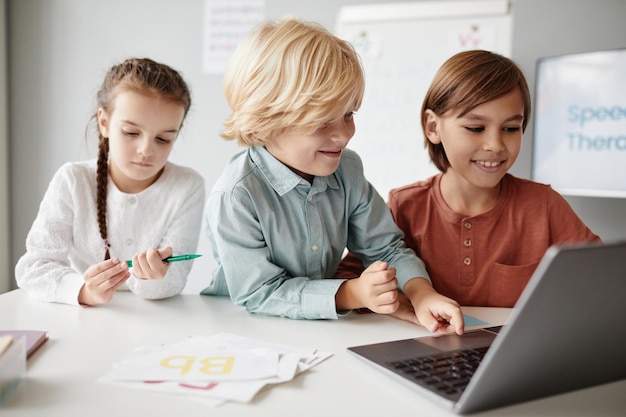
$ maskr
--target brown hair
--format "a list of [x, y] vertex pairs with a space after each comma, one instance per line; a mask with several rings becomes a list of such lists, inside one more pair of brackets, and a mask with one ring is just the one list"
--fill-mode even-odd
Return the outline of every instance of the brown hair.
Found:
[[472, 50], [458, 53], [447, 60], [437, 72], [427, 92], [421, 109], [422, 127], [424, 134], [424, 144], [434, 165], [442, 172], [446, 171], [450, 164], [442, 144], [434, 144], [429, 141], [425, 129], [425, 112], [429, 109], [439, 116], [453, 109], [462, 108], [460, 116], [463, 116], [479, 105], [497, 98], [519, 88], [524, 102], [524, 119], [522, 123], [522, 132], [526, 129], [531, 113], [531, 98], [528, 86], [523, 72], [511, 59], [492, 52], [481, 50]]
[[[191, 103], [191, 96], [188, 86], [180, 74], [168, 66], [146, 58], [130, 58], [117, 65], [113, 66], [107, 73], [100, 89], [97, 94], [97, 106], [109, 113], [113, 112], [115, 98], [120, 91], [130, 91], [149, 96], [157, 97], [183, 105], [184, 111], [183, 121], [189, 110]], [[97, 168], [96, 176], [97, 186], [97, 217], [100, 234], [105, 246], [105, 260], [110, 258], [110, 247], [108, 239], [106, 212], [106, 201], [107, 195], [109, 140], [99, 132]], [[97, 120], [97, 113], [91, 118]]]

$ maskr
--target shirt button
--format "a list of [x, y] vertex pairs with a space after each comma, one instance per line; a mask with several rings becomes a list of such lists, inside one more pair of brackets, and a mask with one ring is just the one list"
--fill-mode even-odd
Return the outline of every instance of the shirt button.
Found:
[[127, 246], [131, 246], [134, 242], [133, 243], [133, 239], [126, 239], [125, 243], [126, 243]]
[[129, 203], [133, 205], [137, 203], [137, 197], [133, 196], [129, 198]]
[[309, 203], [313, 201], [313, 197], [312, 196], [308, 196], [307, 199], [307, 200]]
[[471, 230], [472, 224], [470, 222], [466, 222], [465, 224], [464, 222], [464, 227], [469, 230], [470, 228]]
[[472, 261], [471, 262], [471, 258], [467, 257], [465, 259], [464, 257], [463, 263], [468, 266], [470, 265]]
[[472, 241], [469, 239], [465, 239], [463, 243], [465, 247], [470, 247], [472, 245]]
[[311, 248], [313, 251], [317, 251], [319, 248], [320, 247], [316, 244], [313, 244], [311, 247]]

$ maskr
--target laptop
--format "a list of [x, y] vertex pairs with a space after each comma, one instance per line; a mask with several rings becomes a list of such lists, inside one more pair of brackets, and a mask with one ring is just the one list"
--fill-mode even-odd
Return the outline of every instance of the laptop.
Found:
[[467, 331], [463, 335], [447, 334], [348, 347], [349, 351], [396, 379], [458, 414], [465, 414], [504, 406], [606, 383], [626, 378], [626, 306], [626, 242], [569, 246], [554, 246], [548, 249], [512, 311], [505, 325]]

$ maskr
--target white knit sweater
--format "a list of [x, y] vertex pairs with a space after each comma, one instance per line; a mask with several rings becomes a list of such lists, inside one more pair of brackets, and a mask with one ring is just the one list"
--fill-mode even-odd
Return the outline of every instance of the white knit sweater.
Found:
[[[17, 263], [15, 273], [18, 286], [27, 290], [36, 298], [45, 301], [78, 305], [78, 294], [84, 282], [83, 274], [88, 267], [104, 260], [105, 247], [98, 230], [96, 199], [96, 160], [64, 164], [52, 179], [41, 203], [38, 214], [26, 239], [26, 252]], [[162, 174], [157, 181], [145, 190], [137, 194], [127, 194], [120, 191], [109, 177], [107, 201], [107, 223], [111, 257], [129, 260], [134, 255], [149, 248], [172, 247], [174, 255], [194, 253], [197, 249], [205, 196], [205, 186], [203, 178], [194, 170], [167, 162]], [[184, 288], [192, 262], [179, 262], [171, 265], [166, 276], [160, 280], [142, 280], [132, 276], [123, 287], [146, 299], [156, 299], [169, 297], [178, 294]]]

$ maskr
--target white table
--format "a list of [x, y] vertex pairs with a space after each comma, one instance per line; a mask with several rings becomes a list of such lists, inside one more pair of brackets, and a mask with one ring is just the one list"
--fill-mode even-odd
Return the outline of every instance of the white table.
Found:
[[[64, 417], [125, 416], [173, 417], [202, 415], [229, 416], [306, 416], [325, 417], [338, 416], [355, 417], [445, 416], [452, 414], [369, 366], [346, 351], [348, 346], [427, 335], [425, 329], [386, 316], [354, 313], [335, 321], [304, 321], [251, 315], [225, 298], [194, 295], [181, 295], [162, 301], [146, 301], [126, 292], [118, 292], [111, 303], [105, 306], [86, 308], [32, 301], [23, 289], [0, 295], [0, 329], [40, 329], [49, 331], [50, 340], [28, 360], [26, 378], [16, 393], [0, 410], [1, 417], [26, 416]], [[228, 403], [217, 408], [210, 408], [188, 397], [137, 390], [99, 383], [97, 379], [110, 371], [112, 364], [124, 358], [135, 348], [146, 345], [176, 343], [191, 335], [212, 335], [219, 332], [227, 332], [271, 342], [315, 348], [334, 353], [332, 357], [287, 383], [266, 388], [249, 404]], [[626, 416], [626, 380], [614, 383], [477, 414], [488, 416]], [[465, 313], [493, 324], [503, 324], [511, 310], [490, 308], [464, 308]]]

